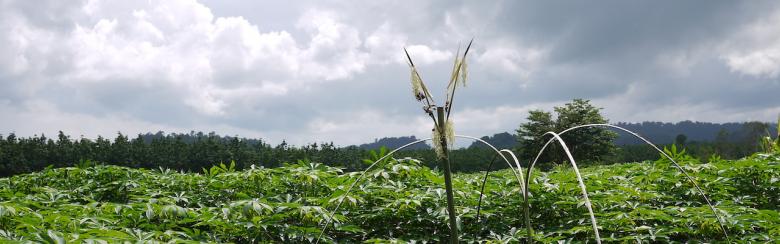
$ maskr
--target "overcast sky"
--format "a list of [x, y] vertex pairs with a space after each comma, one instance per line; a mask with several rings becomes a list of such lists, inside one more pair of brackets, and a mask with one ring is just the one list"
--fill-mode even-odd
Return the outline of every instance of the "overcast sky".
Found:
[[465, 1], [260, 1], [206, 0], [122, 1], [0, 0], [0, 134], [34, 135], [44, 133], [53, 137], [60, 130], [76, 137], [113, 137], [118, 133], [214, 131], [220, 134], [264, 139], [274, 144], [284, 139], [293, 144], [334, 141], [337, 145], [357, 144], [388, 136], [429, 136], [432, 125], [412, 95], [402, 48], [406, 46], [435, 98], [441, 99], [457, 48], [473, 37], [475, 43], [468, 59], [470, 79], [467, 87], [458, 91], [453, 114], [456, 133], [478, 136], [514, 130], [531, 109], [549, 109], [575, 98], [591, 99], [612, 122], [675, 121], [687, 120], [717, 122], [774, 121], [780, 112], [780, 1]]

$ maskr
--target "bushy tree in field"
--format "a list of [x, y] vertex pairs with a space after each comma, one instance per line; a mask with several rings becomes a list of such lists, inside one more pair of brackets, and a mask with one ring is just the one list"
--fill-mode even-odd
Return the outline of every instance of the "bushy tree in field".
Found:
[[[554, 108], [555, 118], [551, 112], [540, 110], [530, 111], [527, 122], [521, 124], [517, 131], [520, 157], [533, 160], [544, 144], [551, 136], [542, 137], [547, 131], [560, 132], [571, 127], [579, 125], [599, 123], [609, 123], [600, 113], [600, 109], [590, 104], [589, 100], [581, 99], [576, 99], [562, 106]], [[571, 151], [575, 159], [581, 163], [589, 163], [601, 161], [613, 155], [616, 149], [613, 140], [617, 137], [616, 133], [603, 128], [589, 127], [568, 132], [561, 136]], [[549, 167], [547, 163], [554, 162], [561, 163], [568, 160], [561, 147], [555, 142], [546, 151], [540, 159], [541, 167]]]

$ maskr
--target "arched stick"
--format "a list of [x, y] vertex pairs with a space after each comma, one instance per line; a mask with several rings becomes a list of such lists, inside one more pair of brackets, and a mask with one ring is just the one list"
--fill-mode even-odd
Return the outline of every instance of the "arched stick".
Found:
[[[482, 143], [486, 145], [492, 149], [513, 169], [513, 173], [519, 182], [524, 182], [522, 174], [522, 169], [517, 159], [511, 151], [505, 149], [499, 150], [489, 143], [479, 138], [474, 137], [470, 136], [460, 135], [455, 135], [455, 137], [471, 139]], [[515, 167], [513, 167], [509, 160], [500, 152], [506, 150], [512, 157], [514, 159]], [[524, 185], [521, 184], [520, 189], [522, 191], [524, 191]], [[524, 199], [526, 199], [525, 197], [524, 195]]]
[[[592, 208], [591, 203], [588, 197], [587, 191], [578, 168], [574, 159], [568, 147], [562, 139], [557, 133], [553, 132], [546, 132], [542, 137], [549, 135], [553, 136], [543, 148], [539, 152], [535, 160], [530, 164], [527, 172], [530, 174], [531, 170], [530, 170], [535, 164], [538, 159], [548, 144], [554, 140], [557, 140], [562, 147], [570, 162], [574, 169], [578, 183], [582, 192], [583, 197], [585, 201], [585, 205], [589, 213], [596, 240], [600, 244], [601, 242], [597, 224]], [[528, 188], [527, 188], [530, 176], [531, 175], [526, 175], [525, 182], [525, 187], [524, 196], [527, 200], [528, 194]], [[529, 227], [528, 232], [528, 241], [531, 242], [532, 231]], [[528, 201], [526, 201], [524, 206], [525, 211], [530, 211]]]
[[[703, 198], [715, 216], [723, 233], [727, 240], [729, 239], [722, 217], [716, 210], [704, 192], [687, 172], [671, 157], [648, 140], [634, 132], [619, 126], [608, 124], [587, 124], [572, 127], [563, 131], [558, 135], [562, 135], [565, 133], [576, 129], [588, 127], [606, 127], [618, 129], [628, 133], [641, 140], [652, 147], [666, 158], [670, 160], [673, 164], [687, 179], [696, 189]], [[526, 191], [523, 195], [528, 195], [528, 186], [530, 182], [531, 174], [533, 168], [543, 152], [547, 147], [555, 138], [552, 138], [547, 141], [539, 152], [534, 160], [528, 167], [525, 180], [525, 187]], [[528, 208], [527, 203], [525, 208]]]
[[[431, 140], [431, 138], [424, 138], [426, 139], [421, 139], [407, 144], [400, 147], [390, 152], [384, 156], [380, 158], [366, 168], [350, 186], [344, 195], [349, 194], [358, 182], [363, 178], [365, 174], [377, 164], [390, 156], [396, 152], [407, 147], [426, 141]], [[335, 213], [340, 207], [343, 202], [344, 198], [341, 198], [337, 204], [330, 217], [328, 218], [326, 223], [317, 239], [315, 243], [319, 243], [320, 239], [332, 222]]]
[[[390, 152], [384, 156], [377, 160], [366, 168], [350, 186], [344, 194], [349, 194], [360, 180], [364, 177], [366, 173], [380, 162], [389, 157], [398, 151], [413, 145], [423, 142], [428, 141], [433, 139], [431, 138], [425, 138], [404, 145]], [[503, 156], [498, 149], [497, 149], [492, 145], [481, 139], [474, 137], [462, 135], [454, 135], [457, 137], [471, 139], [478, 141], [487, 145], [495, 151], [501, 156], [511, 169], [517, 180], [519, 184], [522, 192], [523, 188], [523, 182], [522, 178], [521, 169], [516, 170], [506, 157]], [[328, 218], [326, 223], [318, 237], [315, 243], [319, 243], [320, 240], [327, 229], [332, 223], [335, 214], [338, 210], [343, 202], [344, 198], [339, 200], [330, 217]], [[519, 163], [515, 159], [515, 163], [519, 168]]]

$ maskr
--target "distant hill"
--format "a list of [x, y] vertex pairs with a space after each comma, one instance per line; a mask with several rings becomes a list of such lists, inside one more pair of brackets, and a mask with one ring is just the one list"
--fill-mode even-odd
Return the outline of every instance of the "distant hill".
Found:
[[[685, 135], [688, 141], [695, 141], [706, 142], [715, 141], [718, 135], [722, 133], [726, 140], [732, 142], [736, 142], [751, 137], [751, 133], [758, 133], [762, 135], [766, 134], [765, 130], [757, 131], [753, 131], [747, 122], [735, 123], [717, 123], [701, 122], [683, 121], [675, 123], [652, 122], [632, 123], [627, 123], [621, 122], [616, 125], [635, 132], [656, 144], [664, 144], [673, 143], [677, 135]], [[622, 145], [641, 144], [640, 140], [635, 138], [627, 133], [619, 131], [619, 136], [615, 142], [618, 145]], [[773, 135], [777, 135], [777, 124], [771, 123], [767, 129]]]
[[[400, 147], [404, 145], [419, 140], [414, 136], [410, 136], [408, 137], [387, 137], [379, 139], [375, 139], [373, 143], [362, 144], [358, 146], [360, 149], [373, 150], [381, 148], [382, 146], [386, 147], [391, 150]], [[427, 149], [431, 147], [424, 143], [420, 143], [409, 147], [404, 150]]]
[[[517, 144], [517, 140], [515, 135], [507, 132], [495, 134], [492, 136], [484, 136], [479, 138], [486, 141], [494, 146], [498, 149], [510, 149], [515, 148]], [[468, 147], [478, 147], [487, 148], [487, 146], [480, 142], [475, 141]]]
[[[758, 133], [763, 136], [767, 132], [763, 130], [759, 131], [752, 131], [749, 122], [718, 123], [683, 121], [675, 123], [653, 122], [631, 123], [620, 122], [614, 125], [622, 127], [635, 132], [644, 137], [655, 144], [666, 144], [673, 143], [678, 135], [685, 135], [688, 142], [696, 141], [703, 142], [714, 142], [720, 133], [727, 141], [736, 142], [750, 138], [752, 133]], [[517, 145], [515, 135], [507, 132], [503, 132], [489, 136], [485, 136], [481, 138], [499, 148], [513, 148]], [[628, 145], [643, 144], [640, 140], [632, 136], [625, 132], [616, 130], [620, 136], [614, 141], [618, 145]], [[777, 124], [769, 122], [768, 131], [773, 136], [777, 135]], [[483, 143], [474, 142], [468, 147], [484, 147]]]

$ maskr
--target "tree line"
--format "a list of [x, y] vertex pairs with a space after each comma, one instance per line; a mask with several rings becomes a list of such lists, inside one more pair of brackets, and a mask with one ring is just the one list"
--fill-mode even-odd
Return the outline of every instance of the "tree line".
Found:
[[[378, 159], [371, 154], [372, 149], [364, 149], [357, 146], [337, 147], [332, 143], [314, 143], [300, 147], [292, 146], [284, 142], [277, 145], [271, 145], [261, 140], [221, 136], [211, 133], [169, 134], [155, 133], [140, 134], [131, 139], [120, 133], [113, 139], [99, 137], [94, 140], [85, 138], [73, 139], [61, 132], [54, 139], [45, 136], [19, 137], [13, 134], [6, 136], [0, 135], [0, 177], [36, 171], [49, 167], [67, 167], [81, 164], [96, 163], [155, 169], [160, 167], [193, 172], [199, 172], [221, 162], [228, 163], [234, 160], [237, 169], [246, 168], [253, 164], [258, 167], [276, 167], [301, 160], [308, 160], [342, 168], [348, 171], [363, 170], [367, 165], [366, 160]], [[723, 139], [712, 142], [686, 141], [676, 141], [677, 146], [686, 149], [687, 153], [705, 161], [713, 155], [718, 155], [725, 159], [740, 158], [754, 153], [756, 149], [748, 144]], [[461, 172], [472, 172], [507, 168], [505, 163], [499, 161], [492, 149], [474, 146], [452, 150], [453, 170]], [[581, 165], [640, 161], [658, 159], [658, 153], [647, 145], [621, 145], [612, 149], [611, 153], [603, 155], [598, 159], [576, 157]], [[395, 154], [395, 158], [414, 158], [431, 168], [438, 167], [435, 153], [429, 149], [402, 150]], [[564, 161], [559, 161], [563, 155], [560, 148], [549, 148], [550, 158], [543, 159], [539, 166], [545, 169]], [[536, 151], [514, 148], [514, 152], [520, 152], [522, 165], [527, 166], [529, 160], [535, 157]], [[670, 142], [659, 146], [667, 146], [676, 143]], [[383, 149], [376, 149], [377, 153]]]
[[245, 168], [252, 164], [257, 166], [274, 167], [303, 158], [334, 165], [336, 160], [357, 161], [365, 157], [365, 152], [355, 148], [338, 148], [331, 143], [314, 143], [300, 147], [293, 147], [284, 142], [273, 146], [261, 140], [219, 136], [214, 133], [166, 134], [159, 132], [155, 134], [140, 134], [132, 139], [120, 133], [112, 140], [100, 137], [94, 140], [86, 138], [74, 139], [60, 131], [56, 138], [49, 138], [43, 135], [24, 138], [11, 134], [4, 136], [0, 135], [0, 175], [4, 176], [40, 170], [48, 166], [64, 167], [93, 162], [143, 168], [156, 168], [161, 167], [189, 171], [197, 171], [215, 164], [235, 161], [238, 168]]
[[[0, 176], [4, 177], [17, 174], [38, 171], [48, 167], [65, 167], [96, 163], [155, 169], [159, 167], [192, 172], [199, 172], [203, 169], [221, 163], [235, 162], [237, 169], [243, 169], [254, 165], [258, 167], [276, 167], [302, 160], [307, 160], [343, 168], [348, 171], [362, 170], [367, 166], [366, 159], [370, 159], [372, 150], [359, 148], [358, 146], [337, 147], [332, 143], [313, 143], [302, 146], [293, 146], [283, 141], [277, 145], [272, 145], [260, 140], [218, 135], [214, 133], [191, 132], [187, 134], [170, 133], [139, 134], [133, 139], [119, 132], [114, 139], [99, 137], [95, 140], [84, 138], [75, 139], [60, 131], [56, 138], [39, 135], [28, 137], [19, 137], [12, 133], [6, 136], [0, 134]], [[484, 170], [486, 163], [492, 155], [487, 150], [480, 148], [454, 149], [453, 158], [461, 161], [454, 168], [460, 171], [473, 171]], [[396, 154], [395, 158], [411, 157], [420, 160], [433, 169], [437, 167], [435, 154], [431, 149], [419, 149], [402, 151]]]
[[[272, 145], [260, 139], [250, 139], [198, 132], [166, 134], [162, 132], [141, 134], [131, 138], [121, 133], [111, 140], [100, 136], [94, 140], [82, 137], [75, 139], [60, 131], [55, 139], [44, 136], [18, 137], [14, 134], [0, 135], [0, 177], [36, 171], [49, 167], [64, 167], [96, 163], [155, 169], [159, 167], [192, 172], [198, 172], [215, 164], [234, 162], [238, 170], [254, 165], [260, 167], [277, 167], [303, 159], [352, 171], [365, 169], [371, 159], [376, 159], [379, 154], [371, 152], [385, 140], [401, 145], [417, 139], [413, 137], [405, 137], [376, 140], [373, 144], [356, 146], [338, 147], [331, 143], [313, 143], [302, 146], [293, 146], [283, 141], [277, 145]], [[575, 125], [610, 122], [600, 114], [600, 109], [590, 104], [588, 100], [576, 99], [571, 102], [554, 109], [554, 113], [540, 110], [531, 111], [526, 122], [519, 126], [516, 135], [504, 133], [482, 138], [502, 148], [512, 148], [522, 160], [521, 165], [527, 166], [550, 136], [542, 137], [546, 131], [560, 131]], [[642, 161], [657, 159], [660, 155], [650, 146], [638, 144], [614, 145], [619, 134], [603, 128], [589, 128], [570, 132], [562, 136], [579, 165]], [[769, 124], [757, 122], [742, 123], [747, 136], [737, 136], [724, 129], [720, 130], [713, 141], [688, 140], [686, 134], [678, 134], [672, 142], [660, 143], [661, 147], [675, 144], [691, 155], [705, 161], [714, 155], [727, 159], [740, 158], [761, 150], [759, 142], [760, 137], [772, 131]], [[481, 146], [472, 146], [451, 151], [453, 171], [468, 172], [506, 168], [506, 163], [498, 162], [494, 150]], [[422, 145], [396, 153], [395, 158], [411, 157], [419, 160], [432, 169], [438, 167], [435, 153], [428, 146]], [[555, 143], [542, 155], [539, 166], [544, 170], [558, 164], [566, 164], [567, 158], [559, 144]]]

